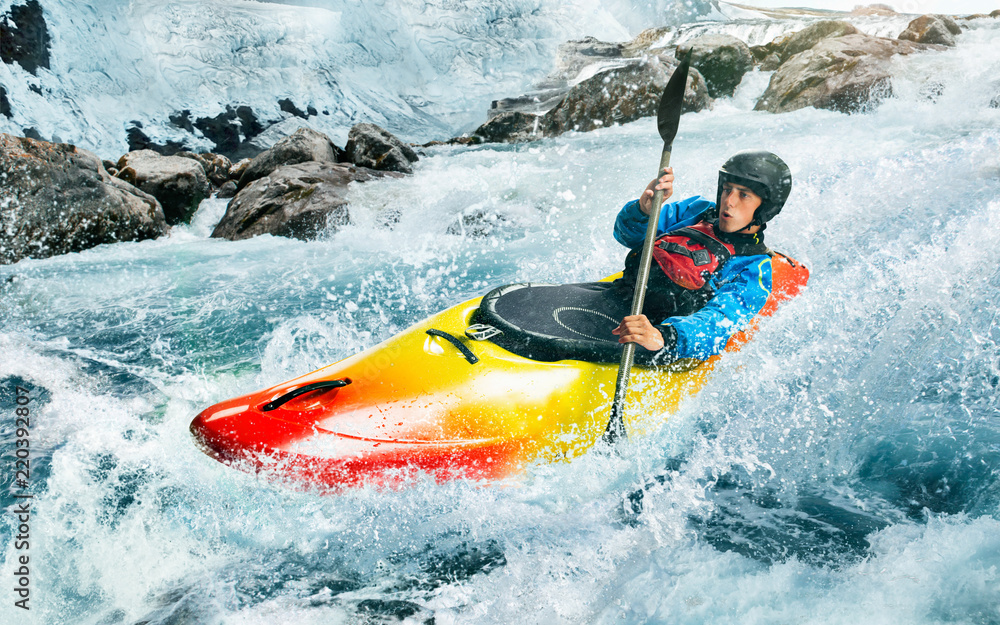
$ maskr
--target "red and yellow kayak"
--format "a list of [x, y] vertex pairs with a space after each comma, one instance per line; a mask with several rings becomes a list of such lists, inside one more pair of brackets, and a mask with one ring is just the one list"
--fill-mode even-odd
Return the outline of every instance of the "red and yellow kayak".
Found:
[[[423, 474], [438, 479], [500, 480], [520, 473], [528, 463], [573, 459], [593, 447], [606, 429], [616, 382], [618, 365], [567, 360], [543, 363], [516, 355], [491, 342], [466, 339], [465, 333], [482, 298], [476, 298], [433, 316], [370, 349], [313, 372], [261, 391], [218, 403], [199, 413], [190, 426], [197, 443], [210, 455], [227, 464], [310, 488], [327, 490], [364, 484], [395, 485]], [[659, 426], [683, 399], [701, 390], [721, 355], [703, 362], [692, 361], [659, 368], [633, 368], [624, 423], [630, 436], [639, 436]], [[773, 256], [773, 292], [755, 322], [774, 313], [779, 303], [795, 296], [808, 280], [808, 269], [786, 256]], [[754, 332], [752, 328], [731, 338], [726, 352], [738, 350]]]

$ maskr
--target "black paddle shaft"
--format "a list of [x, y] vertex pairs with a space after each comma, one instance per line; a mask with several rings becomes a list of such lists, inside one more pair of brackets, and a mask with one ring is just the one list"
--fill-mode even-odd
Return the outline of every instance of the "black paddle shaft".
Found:
[[[676, 135], [682, 110], [690, 61], [690, 51], [671, 76], [661, 98], [658, 109], [657, 122], [659, 132], [664, 143], [657, 175], [657, 180], [669, 165], [673, 141]], [[642, 312], [651, 264], [653, 244], [656, 238], [663, 196], [663, 190], [655, 190], [637, 275], [630, 314], [634, 316]], [[613, 443], [619, 439], [627, 436], [624, 424], [623, 411], [629, 383], [630, 372], [637, 344], [631, 342], [625, 344], [620, 363], [611, 413], [604, 437], [607, 442]]]

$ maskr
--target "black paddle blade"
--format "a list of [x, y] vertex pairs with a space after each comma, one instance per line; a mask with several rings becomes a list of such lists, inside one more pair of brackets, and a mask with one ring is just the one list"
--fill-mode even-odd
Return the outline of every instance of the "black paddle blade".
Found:
[[682, 110], [685, 90], [689, 71], [691, 53], [690, 49], [671, 76], [662, 94], [657, 113], [657, 121], [659, 133], [664, 142], [665, 149], [669, 149], [676, 135]]

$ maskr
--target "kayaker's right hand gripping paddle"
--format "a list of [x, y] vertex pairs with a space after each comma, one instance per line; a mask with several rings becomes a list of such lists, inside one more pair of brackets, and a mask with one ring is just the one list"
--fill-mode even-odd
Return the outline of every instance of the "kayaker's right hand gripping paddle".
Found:
[[[664, 141], [664, 145], [656, 178], [658, 179], [669, 165], [673, 141], [677, 132], [683, 104], [689, 70], [691, 52], [690, 49], [680, 64], [671, 76], [662, 94], [657, 113], [657, 122], [659, 133]], [[663, 195], [663, 190], [655, 190], [651, 210], [637, 275], [630, 315], [638, 315], [642, 312], [651, 263], [653, 243], [656, 237]], [[603, 439], [609, 443], [614, 443], [619, 439], [627, 436], [623, 418], [624, 405], [629, 382], [630, 371], [634, 358], [636, 343], [627, 343], [624, 347], [620, 363], [611, 415]]]

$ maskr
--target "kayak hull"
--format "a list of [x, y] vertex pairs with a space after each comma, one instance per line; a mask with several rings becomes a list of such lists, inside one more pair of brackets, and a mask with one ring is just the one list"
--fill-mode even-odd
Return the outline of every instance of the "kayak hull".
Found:
[[[498, 481], [518, 474], [530, 463], [573, 459], [591, 448], [604, 433], [615, 389], [618, 364], [573, 361], [539, 362], [518, 356], [488, 341], [473, 341], [464, 335], [482, 298], [476, 298], [433, 316], [370, 349], [288, 382], [213, 405], [200, 413], [191, 424], [192, 435], [204, 451], [226, 464], [297, 486], [325, 490], [369, 484], [388, 486], [427, 476], [439, 481], [457, 479]], [[718, 356], [705, 361], [688, 361], [661, 368], [634, 367], [626, 401], [625, 424], [629, 436], [639, 436], [659, 426], [683, 399], [698, 392], [706, 383]], [[795, 295], [808, 279], [808, 270], [788, 258], [774, 257], [775, 290], [760, 316], [771, 315], [779, 302]], [[732, 338], [726, 351], [736, 350], [749, 339], [749, 331]], [[466, 348], [462, 351], [446, 334]]]

